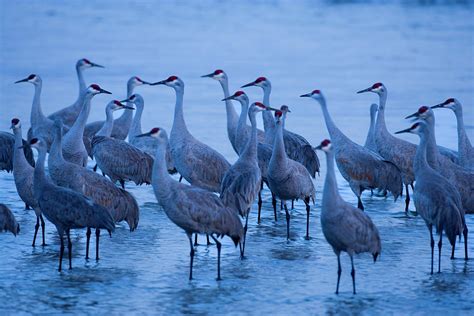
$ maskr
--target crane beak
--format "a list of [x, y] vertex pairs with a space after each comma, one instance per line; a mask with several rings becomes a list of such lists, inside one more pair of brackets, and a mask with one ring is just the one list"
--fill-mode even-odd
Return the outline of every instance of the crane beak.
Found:
[[439, 108], [443, 108], [444, 107], [444, 103], [441, 103], [433, 106], [431, 106], [431, 109]]
[[128, 102], [135, 103], [133, 101], [128, 98], [126, 99], [118, 101], [121, 103]]
[[22, 149], [26, 147], [23, 145], [19, 147], [18, 148], [18, 149]]
[[107, 94], [112, 94], [112, 93], [106, 90], [101, 88], [100, 91], [100, 93]]
[[151, 132], [147, 132], [147, 133], [140, 134], [135, 137], [144, 137], [152, 135], [151, 134]]
[[322, 150], [322, 145], [321, 144], [315, 147], [313, 148], [316, 150]]
[[166, 79], [164, 80], [163, 80], [153, 83], [149, 84], [152, 86], [157, 85], [165, 85], [167, 81]]
[[300, 95], [300, 97], [310, 97], [313, 95], [311, 93], [307, 93], [307, 94]]
[[123, 107], [124, 109], [135, 110], [135, 108], [130, 106], [124, 105]]
[[212, 78], [214, 75], [214, 73], [209, 73], [211, 74], [202, 75], [201, 78]]
[[103, 66], [95, 63], [91, 63], [91, 66], [93, 67], [102, 68], [106, 68]]
[[268, 106], [267, 105], [266, 110], [275, 111], [279, 111], [279, 109], [273, 108]]
[[419, 113], [417, 112], [414, 113], [405, 117], [405, 119], [413, 118], [417, 118], [419, 117]]
[[371, 92], [372, 91], [372, 87], [369, 87], [369, 88], [362, 90], [358, 91], [357, 94], [368, 92]]
[[221, 101], [234, 100], [235, 100], [235, 98], [232, 94], [232, 96], [227, 97], [221, 100]]
[[246, 84], [240, 87], [243, 88], [253, 86], [255, 85], [255, 82], [251, 82], [251, 83]]
[[395, 134], [410, 133], [411, 133], [411, 127], [409, 127], [409, 128], [395, 132]]
[[28, 78], [24, 78], [26, 79], [19, 80], [13, 83], [16, 83], [14, 84], [25, 82], [29, 81], [28, 80]]

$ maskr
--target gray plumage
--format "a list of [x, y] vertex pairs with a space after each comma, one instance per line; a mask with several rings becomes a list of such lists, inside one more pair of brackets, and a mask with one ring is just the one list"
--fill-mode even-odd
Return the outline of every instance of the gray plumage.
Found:
[[20, 227], [13, 214], [9, 208], [4, 204], [0, 203], [0, 232], [7, 231], [11, 232], [12, 233], [16, 236], [19, 232], [20, 231]]
[[[15, 185], [19, 196], [25, 204], [33, 209], [37, 218], [32, 245], [34, 247], [38, 230], [41, 222], [42, 230], [42, 245], [45, 246], [45, 223], [41, 213], [41, 211], [33, 192], [33, 179], [34, 167], [31, 166], [24, 155], [23, 141], [22, 137], [21, 124], [18, 118], [13, 118], [11, 124], [12, 122], [11, 128], [15, 136], [13, 156], [13, 173]], [[28, 144], [28, 148], [31, 149]]]
[[342, 175], [350, 185], [351, 189], [358, 198], [358, 207], [363, 210], [363, 205], [361, 199], [362, 192], [366, 189], [378, 189], [390, 191], [396, 200], [402, 193], [402, 179], [400, 171], [394, 164], [385, 160], [379, 155], [372, 151], [353, 142], [343, 133], [339, 130], [333, 121], [328, 111], [325, 98], [319, 90], [315, 90], [312, 92], [301, 96], [304, 97], [310, 97], [318, 101], [321, 106], [328, 131], [335, 148], [334, 151], [337, 165]]
[[[310, 143], [302, 136], [284, 129], [283, 134], [285, 150], [289, 158], [301, 163], [308, 171], [313, 178], [315, 178], [316, 173], [319, 173], [319, 169], [320, 163], [316, 153]], [[263, 118], [265, 134], [265, 144], [273, 145], [276, 132], [276, 128], [272, 114], [270, 110], [263, 111]], [[255, 81], [241, 87], [257, 86], [262, 88], [264, 93], [263, 100], [263, 104], [266, 106], [270, 106], [271, 83], [266, 77], [259, 77]]]
[[371, 104], [370, 109], [370, 124], [364, 147], [374, 152], [377, 152], [377, 148], [376, 148], [374, 132], [375, 126], [376, 117], [378, 109], [378, 105], [374, 103], [375, 104]]
[[446, 108], [450, 109], [454, 112], [456, 119], [457, 123], [458, 143], [458, 163], [464, 168], [474, 171], [474, 150], [468, 137], [465, 129], [463, 117], [463, 112], [461, 102], [454, 98], [450, 98], [444, 102], [434, 106], [431, 108]]
[[354, 254], [369, 252], [374, 257], [374, 263], [381, 252], [381, 242], [378, 230], [368, 215], [359, 209], [354, 207], [342, 199], [338, 191], [337, 182], [335, 174], [334, 161], [335, 153], [332, 145], [329, 140], [324, 140], [318, 148], [323, 150], [326, 154], [327, 162], [327, 172], [323, 190], [321, 214], [321, 224], [323, 233], [327, 241], [331, 246], [337, 257], [338, 263], [338, 277], [337, 281], [336, 294], [339, 292], [339, 284], [341, 273], [340, 253], [344, 251], [350, 256], [352, 268], [351, 274], [353, 283], [353, 293], [356, 294], [355, 279], [355, 270], [353, 260]]
[[128, 192], [119, 188], [106, 178], [96, 173], [65, 160], [61, 151], [62, 145], [61, 135], [62, 125], [59, 120], [55, 124], [55, 139], [51, 147], [48, 163], [49, 172], [54, 183], [60, 186], [68, 188], [83, 194], [91, 199], [96, 203], [108, 209], [116, 222], [127, 221], [130, 231], [134, 231], [137, 227], [139, 219], [139, 207], [134, 197]]
[[314, 203], [315, 195], [315, 189], [309, 173], [303, 165], [293, 160], [289, 159], [285, 151], [283, 136], [283, 127], [286, 114], [280, 111], [276, 111], [276, 133], [270, 162], [267, 177], [270, 190], [283, 202], [285, 210], [287, 223], [287, 239], [289, 239], [289, 229], [290, 215], [286, 204], [286, 200], [303, 199], [306, 206], [307, 217], [306, 238], [309, 239], [309, 222], [310, 208], [309, 203], [311, 198]]
[[415, 206], [418, 213], [424, 220], [430, 232], [431, 246], [431, 273], [433, 273], [434, 241], [432, 231], [433, 225], [440, 236], [438, 246], [439, 252], [438, 273], [440, 271], [442, 236], [444, 230], [452, 247], [452, 254], [451, 258], [454, 258], [454, 249], [456, 241], [456, 237], [464, 233], [465, 251], [466, 260], [468, 256], [467, 249], [467, 237], [468, 231], [466, 226], [462, 209], [461, 197], [455, 187], [445, 178], [431, 167], [427, 159], [427, 150], [432, 131], [425, 121], [416, 122], [412, 127], [396, 133], [408, 132], [420, 135], [420, 143], [417, 149], [414, 161], [414, 168], [416, 180], [414, 191]]
[[[13, 165], [14, 147], [15, 139], [14, 135], [7, 132], [0, 131], [0, 170], [4, 170], [10, 173], [13, 169]], [[27, 141], [22, 140], [23, 144], [23, 150], [27, 160], [30, 165], [34, 167], [34, 162], [33, 155], [32, 151]]]
[[[133, 118], [132, 125], [129, 131], [128, 138], [128, 142], [137, 148], [146, 153], [152, 157], [156, 154], [157, 142], [155, 138], [147, 137], [136, 137], [139, 135], [143, 134], [141, 124], [141, 119], [144, 109], [144, 101], [141, 95], [137, 94], [134, 94], [128, 98], [128, 101], [134, 104], [136, 108], [136, 112]], [[167, 166], [170, 173], [175, 173], [176, 169], [172, 160], [171, 154], [169, 146], [166, 155]]]
[[59, 118], [63, 123], [63, 124], [69, 127], [73, 125], [80, 113], [83, 107], [84, 99], [83, 91], [86, 89], [86, 85], [83, 74], [84, 70], [94, 67], [103, 68], [103, 66], [91, 62], [87, 59], [83, 58], [78, 60], [75, 66], [78, 80], [79, 87], [79, 91], [78, 96], [76, 100], [73, 104], [55, 112], [49, 115], [48, 118], [53, 121]]
[[39, 154], [34, 173], [34, 195], [43, 213], [49, 221], [55, 225], [60, 238], [61, 244], [58, 270], [61, 271], [62, 265], [62, 259], [64, 251], [64, 242], [63, 238], [65, 232], [68, 238], [69, 268], [72, 269], [72, 244], [70, 238], [70, 229], [91, 227], [99, 229], [106, 229], [111, 233], [115, 228], [114, 220], [110, 212], [105, 208], [95, 203], [84, 195], [73, 190], [55, 185], [50, 178], [46, 176], [44, 168], [47, 149], [46, 143], [42, 140], [36, 138], [31, 140], [30, 144], [33, 148], [37, 148]]
[[184, 84], [182, 80], [175, 76], [172, 76], [167, 79], [153, 84], [163, 84], [173, 88], [176, 93], [176, 100], [173, 125], [170, 135], [170, 146], [172, 158], [176, 168], [181, 175], [192, 185], [214, 192], [219, 192], [224, 174], [230, 168], [230, 164], [220, 153], [193, 137], [188, 130], [184, 119], [183, 106]]
[[[127, 109], [120, 117], [114, 120], [113, 129], [111, 135], [111, 137], [116, 139], [125, 140], [129, 132], [132, 123], [133, 115], [133, 110]], [[87, 124], [85, 128], [84, 134], [87, 138], [91, 139], [101, 129], [105, 122], [106, 121], [98, 121]], [[150, 84], [136, 76], [132, 76], [127, 82], [127, 99], [133, 94], [134, 88], [141, 85]], [[131, 107], [133, 105], [127, 102], [127, 105]]]
[[448, 158], [440, 154], [439, 150], [436, 144], [435, 131], [435, 117], [432, 109], [423, 105], [418, 111], [413, 114], [408, 116], [407, 118], [416, 117], [424, 120], [427, 124], [429, 131], [427, 135], [427, 159], [430, 166], [448, 180], [458, 191], [461, 197], [462, 207], [465, 213], [474, 213], [474, 173], [454, 163]]
[[211, 192], [194, 186], [180, 183], [172, 179], [169, 175], [165, 166], [165, 156], [168, 140], [165, 130], [155, 128], [148, 134], [153, 137], [157, 137], [159, 142], [153, 168], [153, 172], [152, 181], [154, 192], [158, 202], [163, 208], [169, 219], [176, 225], [185, 231], [188, 237], [191, 249], [190, 279], [192, 279], [192, 269], [194, 253], [192, 238], [192, 234], [197, 233], [210, 235], [216, 243], [218, 251], [218, 279], [220, 279], [220, 254], [221, 244], [214, 235], [223, 236], [227, 235], [233, 240], [235, 245], [239, 243], [243, 235], [243, 227], [236, 212], [225, 204], [218, 196]]

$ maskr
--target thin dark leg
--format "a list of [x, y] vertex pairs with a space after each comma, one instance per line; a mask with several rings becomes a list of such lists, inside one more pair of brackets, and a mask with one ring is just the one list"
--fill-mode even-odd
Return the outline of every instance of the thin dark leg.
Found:
[[412, 191], [414, 191], [414, 187], [413, 183], [410, 183], [410, 185], [412, 189]]
[[97, 228], [96, 231], [96, 261], [100, 260], [99, 259], [99, 243], [100, 233], [100, 229]]
[[351, 272], [353, 287], [353, 294], [356, 294], [355, 276], [355, 270], [353, 261], [353, 257], [351, 254], [350, 256], [352, 269]]
[[373, 194], [373, 189], [371, 189], [371, 197], [372, 197], [374, 193]]
[[450, 259], [452, 260], [456, 257], [454, 257], [455, 249], [455, 244], [456, 243], [452, 244], [452, 248], [451, 257]]
[[34, 239], [33, 237], [32, 247], [35, 247], [35, 243], [37, 235], [37, 233], [39, 229], [40, 226], [39, 221], [39, 217], [37, 217], [37, 221], [35, 226]]
[[292, 199], [291, 206], [292, 211], [294, 208], [294, 199]]
[[182, 174], [181, 176], [180, 174], [179, 182], [181, 182], [183, 178]]
[[246, 237], [248, 226], [248, 222], [249, 214], [247, 214], [244, 229], [244, 234], [242, 246], [241, 259], [245, 258], [244, 257], [245, 248], [246, 244]]
[[[192, 271], [193, 265], [194, 253], [194, 248], [192, 240], [192, 234], [190, 233], [187, 234], [189, 240], [190, 246], [190, 265], [189, 280], [192, 280]], [[197, 237], [197, 234], [196, 235]]]
[[25, 204], [25, 210], [30, 210], [31, 209], [29, 205], [26, 203]]
[[337, 282], [336, 293], [337, 295], [339, 292], [339, 287], [341, 274], [342, 272], [340, 258], [340, 254], [337, 254], [338, 266], [337, 274], [338, 274]]
[[287, 240], [289, 240], [290, 234], [290, 214], [286, 205], [286, 201], [283, 205], [284, 205], [285, 213], [286, 213], [287, 229]]
[[468, 241], [467, 243], [468, 237], [468, 229], [466, 225], [465, 226], [463, 232], [464, 239], [465, 255], [465, 260], [468, 260]]
[[207, 244], [207, 246], [209, 246], [213, 244], [210, 242], [209, 235], [206, 234]]
[[198, 234], [196, 233], [195, 235], [194, 246], [197, 246], [198, 244]]
[[358, 196], [358, 208], [363, 211], [364, 211], [364, 207], [362, 201], [361, 202], [361, 198], [362, 197]]
[[89, 249], [91, 233], [91, 228], [89, 227], [87, 228], [86, 237], [86, 259], [89, 259]]
[[120, 179], [122, 180], [119, 180], [120, 184], [123, 190], [124, 189], [125, 191], [125, 184], [124, 180]]
[[442, 229], [440, 229], [440, 238], [438, 244], [439, 255], [438, 262], [438, 273], [440, 273], [441, 257], [442, 240]]
[[406, 215], [408, 213], [408, 209], [410, 201], [410, 197], [409, 192], [408, 184], [405, 185], [406, 191], [406, 197], [405, 201], [406, 205], [405, 207], [405, 211]]
[[42, 215], [39, 216], [42, 230], [42, 246], [46, 246], [45, 237], [45, 222]]
[[274, 217], [275, 221], [277, 221], [277, 217], [276, 204], [276, 198], [274, 194], [273, 193], [272, 191], [272, 204], [274, 212]]
[[[258, 219], [257, 223], [260, 224], [261, 218], [262, 199], [261, 192], [262, 194], [262, 188], [261, 188], [258, 194]], [[263, 183], [262, 186], [263, 188]]]
[[305, 200], [307, 216], [306, 230], [306, 234], [305, 239], [308, 240], [310, 239], [309, 234], [309, 225], [310, 211], [309, 198], [305, 198]]
[[64, 250], [64, 243], [63, 236], [64, 235], [60, 234], [60, 241], [61, 243], [60, 248], [59, 265], [58, 271], [61, 272], [62, 268], [62, 261]]
[[217, 280], [219, 281], [221, 280], [220, 267], [221, 249], [221, 244], [212, 234], [211, 236], [213, 239], [215, 241], [218, 253], [218, 265], [217, 276]]
[[281, 199], [280, 206], [280, 210], [283, 210], [284, 206], [283, 207], [283, 202]]
[[98, 167], [98, 166], [96, 163], [94, 167], [93, 166], [93, 171], [96, 172]]
[[434, 240], [432, 230], [432, 225], [429, 225], [428, 228], [429, 228], [430, 236], [431, 255], [431, 274], [433, 274], [433, 270], [434, 252]]
[[68, 248], [69, 264], [69, 269], [72, 269], [72, 243], [70, 237], [70, 232], [69, 228], [66, 232], [68, 241]]

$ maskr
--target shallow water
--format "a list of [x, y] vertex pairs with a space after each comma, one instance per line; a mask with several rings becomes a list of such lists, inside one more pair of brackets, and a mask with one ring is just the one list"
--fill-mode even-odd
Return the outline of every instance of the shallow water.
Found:
[[[363, 143], [367, 134], [369, 103], [378, 101], [374, 95], [356, 95], [355, 91], [365, 88], [377, 81], [383, 81], [389, 90], [386, 118], [389, 129], [395, 131], [410, 125], [403, 118], [423, 104], [432, 105], [452, 96], [463, 102], [468, 133], [473, 140], [473, 10], [471, 5], [447, 1], [437, 5], [392, 1], [386, 5], [362, 1], [289, 2], [283, 1], [252, 1], [236, 4], [206, 1], [189, 4], [183, 2], [156, 4], [144, 1], [102, 1], [92, 4], [76, 2], [67, 6], [58, 1], [24, 2], [1, 1], [0, 6], [0, 130], [7, 130], [11, 117], [19, 117], [27, 128], [33, 90], [32, 86], [11, 84], [31, 73], [40, 74], [44, 80], [42, 102], [44, 112], [49, 113], [74, 101], [77, 94], [73, 63], [84, 56], [108, 68], [88, 70], [85, 75], [88, 82], [97, 82], [119, 99], [125, 97], [125, 81], [132, 75], [138, 75], [145, 80], [156, 81], [175, 73], [186, 82], [185, 115], [189, 128], [195, 136], [220, 151], [232, 162], [236, 159], [226, 135], [225, 109], [221, 102], [222, 92], [217, 82], [198, 77], [220, 67], [229, 74], [231, 91], [263, 74], [273, 81], [272, 105], [288, 104], [292, 110], [286, 126], [316, 144], [327, 135], [319, 106], [310, 100], [302, 100], [297, 96], [317, 88], [325, 93], [330, 111], [339, 127], [355, 141]], [[110, 239], [104, 235], [101, 241], [101, 261], [85, 260], [85, 231], [73, 232], [73, 271], [56, 272], [60, 240], [51, 224], [47, 224], [47, 247], [31, 247], [35, 219], [31, 211], [25, 211], [15, 189], [11, 174], [0, 173], [0, 200], [13, 210], [21, 226], [21, 234], [16, 238], [9, 234], [0, 234], [0, 310], [2, 314], [25, 313], [133, 313], [150, 314], [207, 313], [341, 314], [464, 313], [474, 308], [474, 267], [472, 261], [462, 261], [462, 244], [458, 244], [457, 260], [449, 260], [449, 247], [444, 243], [441, 274], [429, 275], [430, 252], [428, 231], [420, 217], [403, 217], [404, 202], [363, 195], [366, 210], [379, 229], [383, 248], [380, 260], [374, 264], [370, 255], [359, 255], [356, 261], [358, 295], [351, 295], [350, 261], [344, 254], [340, 296], [334, 295], [337, 265], [336, 257], [322, 236], [319, 220], [321, 189], [325, 173], [325, 158], [320, 154], [322, 173], [316, 180], [317, 198], [311, 217], [311, 241], [305, 241], [305, 207], [298, 202], [292, 214], [290, 242], [286, 242], [284, 212], [274, 222], [268, 190], [265, 195], [262, 223], [257, 226], [255, 211], [250, 218], [246, 260], [241, 261], [230, 240], [225, 240], [222, 255], [222, 282], [216, 282], [216, 247], [198, 246], [192, 283], [187, 280], [189, 253], [186, 235], [170, 222], [157, 204], [151, 188], [128, 186], [140, 204], [141, 216], [137, 231], [130, 233], [122, 223]], [[145, 97], [144, 129], [159, 126], [170, 129], [175, 94], [167, 87], [141, 87], [136, 90]], [[457, 149], [456, 124], [452, 112], [440, 110], [436, 112], [438, 144]], [[94, 99], [90, 120], [102, 119], [107, 97], [99, 96]], [[355, 204], [356, 200], [344, 180], [339, 176], [340, 192], [345, 199]], [[251, 87], [247, 91], [253, 100], [261, 100], [261, 91]], [[469, 253], [474, 257], [474, 238], [470, 237]], [[470, 215], [466, 220], [472, 231], [474, 220]], [[415, 143], [416, 137], [406, 136]]]

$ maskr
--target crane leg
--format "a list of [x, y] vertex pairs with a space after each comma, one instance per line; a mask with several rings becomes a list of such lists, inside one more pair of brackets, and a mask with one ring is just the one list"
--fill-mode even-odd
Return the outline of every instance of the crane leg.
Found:
[[294, 199], [292, 199], [291, 206], [291, 210], [294, 210]]
[[274, 212], [274, 217], [275, 221], [277, 221], [277, 217], [276, 204], [276, 198], [273, 192], [272, 193], [272, 204]]
[[220, 268], [221, 250], [221, 246], [222, 246], [220, 242], [212, 235], [211, 236], [216, 244], [218, 254], [217, 271], [217, 279], [215, 280], [220, 281], [221, 279]]
[[91, 233], [91, 228], [89, 227], [87, 228], [86, 237], [86, 259], [89, 259], [89, 248]]
[[206, 234], [207, 244], [207, 246], [209, 246], [213, 244], [210, 242], [209, 235]]
[[310, 239], [309, 234], [309, 224], [310, 212], [309, 197], [306, 197], [304, 201], [306, 205], [307, 218], [306, 229], [306, 234], [305, 239], [308, 240]]
[[249, 212], [246, 217], [246, 219], [244, 229], [244, 233], [242, 246], [241, 259], [244, 259], [244, 255], [246, 243], [246, 238], [248, 226], [248, 224]]
[[364, 207], [362, 201], [361, 202], [361, 198], [362, 197], [358, 196], [358, 208], [363, 211], [364, 211]]
[[406, 191], [406, 197], [405, 202], [406, 204], [405, 209], [405, 213], [408, 214], [408, 209], [410, 201], [410, 197], [409, 193], [408, 184], [405, 185]]
[[198, 234], [196, 233], [195, 235], [194, 246], [198, 246]]
[[452, 244], [452, 250], [450, 259], [452, 260], [456, 258], [454, 257], [455, 249], [455, 244], [456, 243]]
[[[189, 280], [192, 280], [192, 272], [194, 256], [195, 250], [194, 252], [194, 247], [192, 239], [192, 234], [190, 233], [187, 234], [189, 240], [190, 246], [190, 265]], [[197, 234], [196, 235], [197, 237]]]
[[287, 207], [286, 202], [286, 201], [283, 203], [286, 215], [287, 229], [287, 240], [289, 240], [290, 234], [290, 214]]
[[60, 234], [60, 241], [61, 243], [60, 248], [59, 265], [58, 272], [61, 272], [62, 268], [62, 261], [64, 250], [64, 245], [63, 234]]
[[337, 256], [338, 266], [337, 275], [338, 275], [337, 279], [337, 283], [336, 290], [335, 294], [339, 294], [339, 287], [341, 274], [342, 272], [340, 258], [340, 253], [338, 253]]
[[468, 229], [466, 224], [463, 231], [464, 240], [465, 254], [465, 260], [469, 260], [468, 259]]
[[183, 178], [182, 174], [181, 176], [180, 174], [179, 182], [181, 182]]
[[96, 261], [100, 260], [99, 259], [99, 243], [100, 233], [100, 229], [97, 228], [96, 231]]
[[68, 249], [69, 265], [69, 269], [72, 269], [72, 243], [70, 237], [70, 232], [69, 228], [66, 232], [68, 241]]
[[351, 270], [351, 274], [353, 286], [353, 294], [356, 294], [355, 276], [355, 270], [353, 260], [353, 255], [350, 255], [352, 269]]
[[42, 246], [46, 246], [45, 237], [45, 222], [43, 218], [42, 213], [39, 217], [41, 225], [42, 231]]
[[37, 217], [37, 221], [35, 226], [34, 239], [33, 237], [32, 247], [35, 247], [35, 243], [38, 231], [40, 226], [39, 221], [39, 217]]
[[284, 209], [283, 202], [281, 199], [280, 204], [280, 210], [283, 210]]
[[119, 181], [121, 186], [124, 191], [125, 189], [125, 183], [123, 179], [120, 179]]
[[30, 210], [31, 209], [29, 205], [26, 203], [25, 204], [25, 210]]
[[434, 252], [434, 240], [432, 230], [432, 225], [429, 225], [428, 228], [429, 228], [430, 236], [431, 255], [431, 274], [433, 274], [433, 270]]
[[261, 192], [262, 192], [262, 188], [261, 188], [258, 194], [258, 219], [257, 223], [260, 224], [261, 218], [262, 199]]
[[440, 273], [441, 257], [442, 240], [442, 228], [440, 231], [440, 238], [438, 244], [439, 255], [438, 258], [438, 273]]
[[94, 167], [93, 166], [93, 171], [96, 172], [98, 167], [98, 166], [96, 163]]

